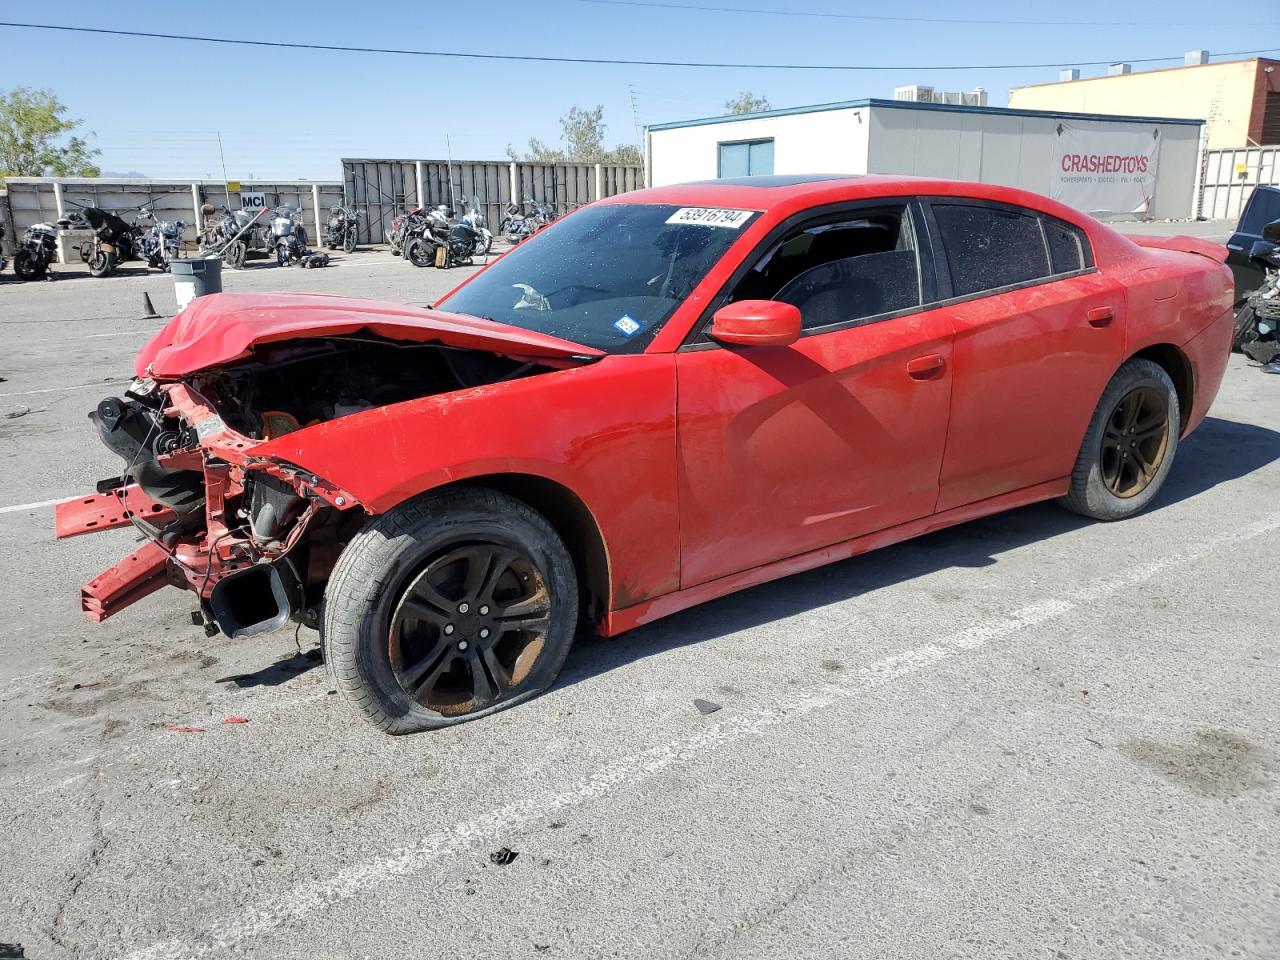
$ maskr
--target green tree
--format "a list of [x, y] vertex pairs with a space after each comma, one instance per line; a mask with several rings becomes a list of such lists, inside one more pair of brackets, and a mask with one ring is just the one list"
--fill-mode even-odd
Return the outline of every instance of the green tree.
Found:
[[66, 108], [50, 90], [37, 90], [19, 86], [7, 92], [0, 91], [0, 184], [8, 176], [97, 176], [100, 170], [92, 161], [101, 151], [90, 147], [83, 138], [75, 136], [63, 137], [80, 125], [81, 121], [65, 118]]
[[749, 91], [741, 91], [736, 97], [725, 102], [724, 106], [727, 112], [733, 115], [739, 115], [766, 111], [772, 108], [767, 98], [763, 97], [757, 97]]
[[574, 105], [560, 119], [562, 130], [560, 147], [552, 147], [535, 138], [530, 138], [523, 157], [509, 144], [507, 154], [510, 159], [541, 163], [569, 162], [639, 164], [643, 161], [641, 149], [633, 144], [620, 144], [609, 150], [604, 147], [607, 126], [603, 120], [603, 104], [589, 109]]

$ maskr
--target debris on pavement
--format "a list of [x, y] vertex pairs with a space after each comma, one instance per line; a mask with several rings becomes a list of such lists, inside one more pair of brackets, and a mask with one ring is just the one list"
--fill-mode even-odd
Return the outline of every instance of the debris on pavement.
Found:
[[718, 703], [699, 698], [693, 701], [694, 705], [702, 715], [708, 715], [722, 709], [722, 705]]
[[30, 408], [24, 405], [17, 405], [4, 413], [5, 418], [10, 419], [16, 419], [31, 413]]
[[205, 728], [192, 726], [170, 724], [165, 727], [166, 731], [177, 733], [202, 733], [207, 732]]
[[87, 689], [96, 687], [100, 685], [100, 680], [87, 683], [77, 683], [73, 684], [72, 689], [73, 690]]
[[489, 855], [490, 862], [496, 865], [503, 866], [511, 864], [520, 854], [506, 847], [504, 847]]
[[238, 715], [232, 715], [225, 718], [222, 722], [225, 724], [245, 724], [249, 722], [248, 718]]

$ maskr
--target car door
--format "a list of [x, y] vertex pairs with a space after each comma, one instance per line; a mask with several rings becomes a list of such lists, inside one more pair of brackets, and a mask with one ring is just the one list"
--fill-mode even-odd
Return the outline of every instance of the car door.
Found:
[[802, 338], [787, 347], [723, 346], [698, 335], [677, 354], [677, 415], [682, 587], [688, 587], [928, 515], [935, 508], [950, 400], [951, 325], [947, 314], [921, 306], [935, 297], [931, 262], [918, 240], [923, 226], [916, 205], [904, 202], [823, 211], [780, 228], [763, 241], [707, 311], [703, 322], [722, 304], [740, 299], [774, 299], [796, 304], [802, 314]]
[[1124, 358], [1126, 297], [1122, 285], [1095, 269], [1087, 235], [1076, 225], [1020, 207], [977, 201], [946, 200], [929, 203], [931, 232], [938, 240], [938, 274], [955, 332], [951, 415], [940, 483], [939, 512], [1070, 475], [1085, 431], [1104, 387]]

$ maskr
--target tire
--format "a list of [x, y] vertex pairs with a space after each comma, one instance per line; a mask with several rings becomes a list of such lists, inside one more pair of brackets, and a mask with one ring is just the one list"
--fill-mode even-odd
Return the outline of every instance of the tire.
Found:
[[223, 251], [223, 258], [227, 265], [233, 269], [238, 270], [243, 269], [247, 256], [247, 245], [242, 241], [234, 241]]
[[96, 278], [105, 278], [115, 271], [117, 262], [114, 254], [100, 250], [90, 256], [88, 263], [90, 275]]
[[[1177, 391], [1167, 372], [1155, 362], [1136, 358], [1125, 363], [1106, 386], [1084, 438], [1072, 473], [1069, 493], [1057, 502], [1071, 511], [1102, 521], [1121, 520], [1142, 511], [1157, 495], [1170, 470], [1178, 447], [1181, 424], [1181, 412]], [[1125, 406], [1133, 401], [1137, 408]]]
[[427, 243], [423, 238], [414, 238], [404, 250], [404, 255], [407, 260], [417, 267], [422, 268], [435, 266], [435, 246]]
[[[452, 726], [521, 703], [548, 689], [559, 673], [572, 645], [577, 622], [577, 582], [572, 559], [549, 521], [524, 503], [496, 491], [461, 488], [425, 494], [371, 520], [347, 545], [333, 571], [325, 592], [322, 642], [333, 680], [359, 714], [386, 733], [401, 734]], [[538, 625], [526, 630], [500, 629], [499, 613], [489, 614], [490, 603], [494, 610], [515, 608]], [[486, 549], [508, 558], [481, 568], [478, 561], [450, 557], [482, 557]], [[427, 676], [413, 698], [405, 689], [415, 687], [414, 673]], [[485, 581], [479, 589], [467, 590], [467, 581]]]
[[342, 246], [344, 253], [351, 254], [356, 249], [357, 243], [357, 238], [354, 230], [349, 230], [344, 238]]
[[1256, 340], [1258, 336], [1256, 328], [1256, 307], [1251, 297], [1236, 313], [1232, 346], [1232, 351], [1241, 352], [1243, 344]]
[[14, 274], [24, 281], [37, 280], [44, 276], [47, 270], [47, 265], [28, 251], [19, 249], [14, 258]]
[[281, 267], [286, 266], [289, 262], [289, 255], [286, 247], [283, 243], [276, 246], [276, 257], [277, 265]]

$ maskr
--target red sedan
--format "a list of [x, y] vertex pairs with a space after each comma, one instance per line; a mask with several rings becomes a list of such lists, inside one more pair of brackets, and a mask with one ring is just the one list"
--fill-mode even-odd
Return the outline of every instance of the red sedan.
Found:
[[1180, 441], [1202, 421], [1224, 374], [1232, 332], [1232, 280], [1223, 249], [1194, 239], [1133, 239], [1042, 196], [989, 185], [892, 177], [758, 177], [643, 190], [593, 204], [557, 222], [457, 287], [431, 310], [329, 297], [215, 295], [195, 301], [142, 349], [131, 389], [102, 402], [93, 416], [103, 440], [124, 459], [123, 474], [57, 511], [59, 537], [133, 524], [148, 534], [141, 548], [82, 588], [85, 613], [99, 621], [168, 583], [197, 593], [205, 629], [239, 636], [273, 629], [292, 619], [318, 627], [332, 675], [358, 712], [389, 733], [446, 726], [523, 701], [552, 684], [581, 625], [611, 636], [711, 598], [987, 514], [1050, 498], [1098, 520], [1124, 519], [1149, 505], [1170, 470]]

